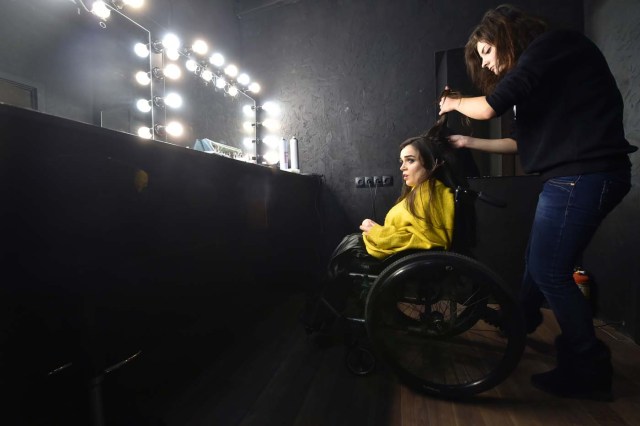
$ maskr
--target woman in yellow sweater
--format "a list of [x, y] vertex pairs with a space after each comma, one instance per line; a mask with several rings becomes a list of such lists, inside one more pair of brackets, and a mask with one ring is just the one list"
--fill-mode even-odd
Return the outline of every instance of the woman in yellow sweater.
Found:
[[378, 259], [383, 259], [398, 252], [411, 249], [429, 249], [438, 248], [449, 249], [451, 245], [454, 215], [454, 199], [452, 190], [437, 179], [438, 173], [445, 164], [445, 159], [434, 156], [433, 141], [426, 137], [413, 137], [400, 144], [400, 167], [404, 183], [402, 192], [397, 202], [388, 212], [382, 226], [369, 219], [365, 219], [359, 228], [363, 231], [363, 241], [368, 254]]

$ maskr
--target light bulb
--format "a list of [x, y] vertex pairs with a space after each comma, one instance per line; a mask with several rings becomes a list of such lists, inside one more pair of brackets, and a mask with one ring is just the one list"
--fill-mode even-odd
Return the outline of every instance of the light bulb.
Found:
[[242, 110], [245, 115], [249, 116], [253, 116], [254, 114], [254, 109], [252, 105], [248, 104], [247, 104], [243, 106]]
[[169, 33], [163, 37], [162, 41], [162, 45], [163, 45], [165, 49], [169, 49], [178, 50], [180, 47], [181, 43], [179, 39], [175, 34]]
[[111, 11], [103, 1], [95, 1], [92, 6], [91, 11], [91, 13], [100, 18], [101, 19], [106, 20], [110, 15]]
[[190, 59], [186, 61], [185, 66], [188, 71], [195, 72], [198, 68], [198, 64], [195, 60], [191, 59]]
[[135, 78], [137, 82], [141, 85], [147, 85], [150, 83], [151, 79], [148, 73], [143, 71], [140, 71], [135, 74]]
[[145, 58], [149, 56], [149, 50], [147, 44], [141, 43], [136, 43], [134, 46], [134, 51], [136, 55], [142, 58]]
[[266, 128], [270, 130], [276, 130], [280, 129], [280, 124], [278, 121], [271, 119], [265, 119], [267, 120], [263, 120], [262, 125]]
[[272, 165], [277, 163], [279, 160], [279, 155], [277, 151], [273, 150], [268, 150], [263, 156], [264, 159], [267, 163]]
[[234, 97], [238, 94], [238, 90], [237, 87], [233, 86], [230, 86], [228, 89], [227, 93], [231, 96]]
[[262, 106], [262, 109], [268, 113], [269, 114], [274, 116], [278, 116], [279, 115], [281, 111], [279, 105], [274, 102], [270, 101], [266, 101]]
[[165, 129], [167, 133], [168, 134], [175, 137], [178, 137], [182, 135], [184, 131], [184, 129], [181, 123], [175, 121], [171, 121], [173, 122], [168, 123]]
[[145, 139], [150, 139], [153, 137], [153, 133], [151, 129], [147, 127], [140, 127], [137, 132], [138, 136]]
[[164, 101], [165, 105], [172, 108], [178, 108], [182, 106], [183, 101], [180, 95], [172, 92], [166, 95], [165, 94]]
[[248, 90], [252, 92], [253, 93], [259, 93], [261, 88], [260, 85], [256, 82], [254, 82], [249, 85]]
[[243, 122], [243, 129], [247, 132], [252, 132], [254, 129], [254, 123], [250, 121], [247, 121]]
[[266, 145], [272, 148], [274, 148], [277, 146], [280, 139], [276, 136], [272, 135], [266, 135], [262, 140]]
[[181, 77], [181, 71], [179, 67], [175, 64], [168, 64], [163, 70], [163, 72], [164, 76], [170, 79], [175, 80]]
[[233, 78], [238, 74], [238, 69], [235, 65], [231, 64], [229, 64], [224, 70], [225, 74]]
[[217, 67], [221, 67], [224, 63], [225, 61], [223, 56], [219, 53], [215, 53], [209, 58], [209, 62], [213, 65]]
[[149, 101], [146, 99], [139, 99], [136, 103], [136, 107], [137, 107], [139, 111], [146, 113], [150, 111], [151, 111], [152, 108]]
[[215, 84], [217, 88], [221, 89], [225, 87], [227, 83], [225, 79], [221, 77], [218, 77]]
[[204, 55], [208, 52], [208, 47], [206, 42], [202, 40], [197, 40], [192, 44], [191, 48], [195, 53], [200, 55]]
[[243, 86], [247, 86], [250, 82], [250, 77], [245, 73], [241, 73], [237, 78], [238, 83], [242, 84]]
[[209, 70], [203, 70], [201, 74], [201, 78], [207, 82], [210, 82], [213, 78], [213, 73]]
[[164, 53], [169, 60], [175, 61], [179, 59], [180, 58], [180, 54], [178, 50], [177, 49], [167, 48], [169, 49], [165, 49]]
[[245, 147], [246, 148], [252, 148], [253, 146], [254, 140], [251, 138], [247, 137], [243, 139], [243, 144]]

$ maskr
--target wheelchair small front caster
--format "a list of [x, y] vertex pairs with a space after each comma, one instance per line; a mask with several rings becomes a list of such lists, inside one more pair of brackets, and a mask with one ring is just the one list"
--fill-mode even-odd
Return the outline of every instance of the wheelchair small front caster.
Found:
[[355, 345], [348, 348], [345, 357], [345, 362], [348, 370], [353, 374], [360, 376], [367, 375], [375, 369], [376, 365], [376, 359], [372, 352], [368, 349], [362, 346]]

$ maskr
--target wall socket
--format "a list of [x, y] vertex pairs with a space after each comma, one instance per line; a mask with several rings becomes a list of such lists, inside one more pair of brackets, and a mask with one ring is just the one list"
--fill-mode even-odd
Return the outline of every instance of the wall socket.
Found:
[[355, 186], [358, 188], [367, 188], [377, 186], [393, 186], [393, 177], [386, 175], [384, 176], [373, 176], [355, 177]]

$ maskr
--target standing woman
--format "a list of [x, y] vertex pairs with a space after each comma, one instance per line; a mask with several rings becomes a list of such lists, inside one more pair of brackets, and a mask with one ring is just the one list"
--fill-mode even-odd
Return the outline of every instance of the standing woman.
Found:
[[540, 309], [545, 298], [554, 313], [562, 333], [556, 340], [557, 368], [531, 377], [532, 384], [541, 390], [561, 396], [611, 400], [612, 365], [609, 348], [595, 336], [590, 305], [576, 286], [572, 276], [574, 266], [605, 216], [620, 202], [630, 189], [630, 162], [628, 154], [637, 150], [625, 138], [623, 127], [623, 103], [621, 95], [604, 57], [594, 43], [576, 31], [548, 31], [545, 22], [508, 5], [502, 5], [486, 13], [471, 35], [465, 49], [465, 58], [470, 78], [487, 96], [464, 98], [442, 97], [440, 104], [440, 114], [455, 110], [473, 119], [486, 120], [500, 115], [513, 108], [515, 115], [515, 132], [513, 137], [493, 140], [454, 135], [449, 138], [452, 145], [496, 153], [519, 153], [524, 172], [539, 174], [544, 184], [539, 197], [526, 255], [526, 265], [521, 296], [528, 332], [533, 332], [542, 321]]

